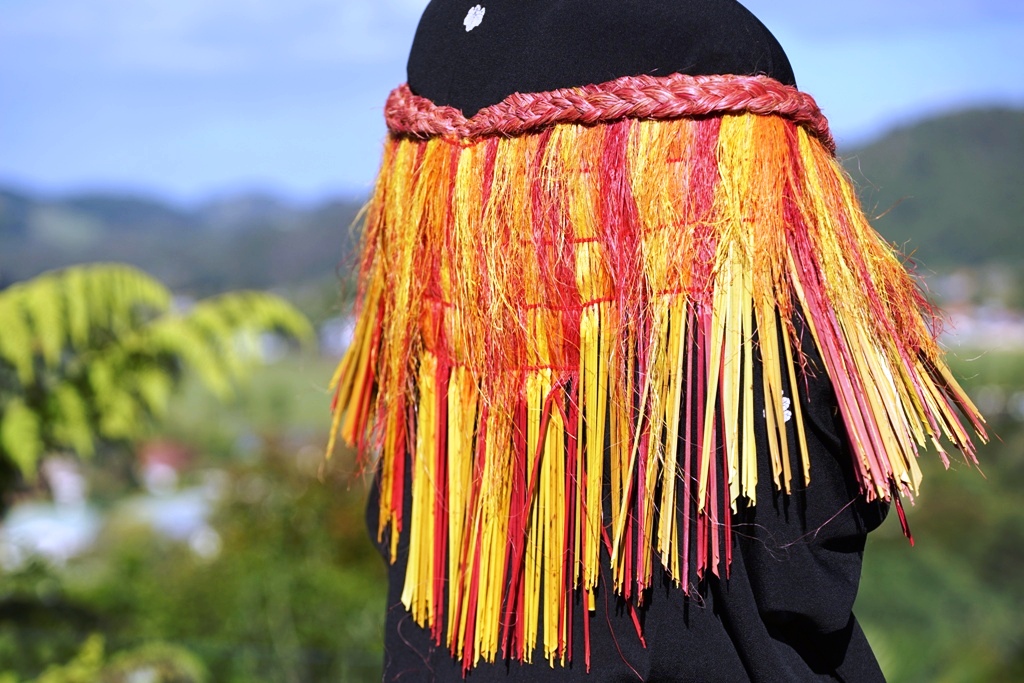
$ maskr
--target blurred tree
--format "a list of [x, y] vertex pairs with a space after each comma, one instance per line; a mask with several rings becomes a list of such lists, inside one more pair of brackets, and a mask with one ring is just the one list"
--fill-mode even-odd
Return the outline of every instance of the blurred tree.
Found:
[[313, 335], [308, 319], [281, 298], [262, 292], [232, 292], [201, 301], [190, 307], [173, 307], [171, 291], [142, 271], [119, 264], [97, 264], [73, 267], [41, 275], [0, 291], [0, 502], [18, 474], [33, 479], [41, 456], [53, 451], [70, 451], [84, 457], [94, 454], [97, 440], [129, 440], [140, 437], [153, 418], [161, 416], [186, 367], [194, 372], [214, 394], [227, 397], [251, 358], [258, 356], [267, 333], [276, 332], [292, 339], [307, 340]]

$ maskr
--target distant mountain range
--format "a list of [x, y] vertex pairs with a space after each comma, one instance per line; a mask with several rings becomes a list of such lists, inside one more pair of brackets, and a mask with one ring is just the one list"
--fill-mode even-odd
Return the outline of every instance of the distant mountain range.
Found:
[[[244, 287], [267, 288], [316, 282], [333, 276], [352, 248], [351, 226], [361, 202], [336, 199], [312, 207], [293, 205], [277, 197], [255, 194], [223, 197], [190, 210], [153, 198], [96, 193], [50, 199], [0, 186], [0, 287], [49, 269], [83, 261], [123, 261], [142, 267], [178, 291], [200, 295]], [[1024, 261], [1024, 110], [987, 109], [970, 111], [928, 120], [894, 131], [867, 146], [839, 152], [844, 164], [860, 187], [862, 199], [878, 230], [928, 269], [943, 272], [962, 266], [993, 264], [1015, 268]]]
[[0, 286], [72, 263], [95, 261], [118, 261], [134, 264], [153, 274], [176, 291], [202, 296], [237, 288], [272, 288], [277, 286], [302, 284], [332, 276], [350, 250], [353, 237], [350, 228], [362, 202], [350, 200], [327, 201], [312, 207], [296, 206], [274, 197], [262, 195], [224, 196], [190, 211], [152, 198], [98, 194], [79, 195], [55, 199], [37, 197], [8, 188], [0, 188]]

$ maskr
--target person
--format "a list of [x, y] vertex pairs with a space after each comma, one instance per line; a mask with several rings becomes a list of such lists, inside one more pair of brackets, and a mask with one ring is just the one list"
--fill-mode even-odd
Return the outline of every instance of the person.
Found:
[[811, 96], [799, 91], [787, 55], [766, 27], [736, 1], [432, 0], [424, 11], [411, 49], [407, 84], [393, 91], [384, 110], [390, 133], [364, 227], [356, 333], [335, 377], [334, 430], [364, 454], [379, 453], [367, 521], [389, 566], [384, 680], [873, 681], [884, 677], [852, 612], [866, 535], [919, 484], [915, 444], [945, 437], [972, 459], [971, 427], [984, 439], [981, 417], [950, 375], [926, 319], [927, 306], [897, 255], [868, 225], [837, 159], [827, 123]]

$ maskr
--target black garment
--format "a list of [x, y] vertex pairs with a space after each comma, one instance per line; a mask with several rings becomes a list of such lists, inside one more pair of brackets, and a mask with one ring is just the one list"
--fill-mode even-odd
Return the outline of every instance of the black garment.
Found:
[[[833, 391], [807, 341], [808, 369], [799, 389], [811, 462], [812, 485], [806, 489], [801, 485], [788, 497], [773, 490], [769, 458], [759, 457], [758, 505], [740, 510], [733, 523], [734, 551], [729, 580], [709, 579], [690, 598], [672, 584], [656, 560], [653, 587], [638, 610], [647, 647], [641, 644], [628, 609], [610, 590], [609, 557], [604, 553], [596, 611], [586, 616], [581, 604], [574, 609], [574, 658], [569, 668], [550, 667], [538, 650], [531, 665], [512, 660], [480, 665], [469, 672], [468, 681], [688, 681], [732, 683], [746, 681], [843, 681], [870, 683], [885, 679], [851, 610], [858, 587], [866, 535], [883, 521], [888, 506], [865, 503], [857, 491], [847, 442]], [[400, 602], [408, 553], [408, 534], [402, 534], [397, 562], [389, 568], [388, 611], [385, 632], [384, 681], [460, 680], [462, 665], [415, 623]], [[583, 618], [590, 618], [591, 670], [587, 675], [583, 658]], [[368, 526], [376, 532], [378, 515], [376, 486], [368, 506]], [[757, 435], [760, 456], [768, 453], [763, 421]], [[756, 397], [755, 415], [762, 415], [761, 399]], [[796, 434], [790, 421], [790, 444], [796, 444]]]
[[[569, 668], [551, 668], [538, 651], [531, 666], [514, 660], [476, 666], [468, 673], [468, 681], [789, 681], [841, 680], [868, 683], [885, 679], [851, 611], [858, 585], [866, 534], [881, 522], [887, 507], [863, 503], [856, 486], [849, 449], [832, 388], [807, 338], [802, 346], [809, 355], [807, 375], [799, 390], [811, 460], [811, 487], [786, 497], [773, 490], [764, 424], [757, 433], [760, 470], [756, 506], [738, 510], [733, 527], [734, 552], [728, 581], [710, 578], [688, 597], [670, 582], [656, 559], [653, 585], [638, 612], [647, 646], [641, 645], [629, 609], [610, 589], [609, 560], [605, 551], [595, 613], [576, 605], [573, 622], [573, 660]], [[455, 106], [467, 116], [516, 92], [535, 92], [595, 83], [637, 74], [765, 74], [790, 85], [796, 84], [790, 64], [778, 42], [756, 18], [734, 0], [587, 0], [433, 0], [424, 12], [409, 59], [408, 79], [411, 90], [437, 104]], [[400, 601], [408, 555], [408, 533], [401, 535], [397, 562], [390, 566], [385, 645], [384, 681], [461, 680], [462, 665], [415, 623]], [[587, 675], [583, 655], [583, 619], [590, 619], [591, 671]], [[377, 530], [379, 498], [375, 486], [368, 505], [368, 527]], [[481, 21], [466, 31], [466, 14], [478, 3], [485, 12]], [[755, 391], [755, 415], [763, 415], [763, 398]], [[795, 449], [796, 435], [791, 422], [789, 444]], [[412, 486], [405, 485], [407, 510]], [[796, 472], [793, 486], [802, 486]]]
[[[623, 76], [646, 74], [650, 75], [765, 74], [792, 86], [796, 82], [787, 56], [775, 38], [757, 18], [735, 0], [588, 0], [432, 0], [421, 18], [408, 62], [409, 89], [439, 105], [455, 106], [467, 117], [515, 92], [538, 92], [605, 82]], [[467, 31], [463, 23], [470, 9], [479, 3], [485, 12], [479, 25]]]

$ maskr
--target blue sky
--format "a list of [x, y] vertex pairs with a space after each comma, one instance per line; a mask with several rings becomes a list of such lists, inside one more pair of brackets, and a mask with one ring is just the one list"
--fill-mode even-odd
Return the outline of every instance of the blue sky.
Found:
[[[0, 182], [52, 194], [92, 189], [141, 191], [193, 202], [220, 192], [259, 189], [310, 201], [335, 193], [363, 193], [373, 178], [384, 130], [381, 112], [386, 93], [404, 79], [405, 55], [425, 0], [0, 0]], [[854, 4], [812, 0], [746, 0], [745, 4], [773, 30], [789, 53], [802, 88], [817, 97], [842, 145], [865, 141], [897, 125], [940, 112], [980, 104], [1024, 105], [1024, 4], [1018, 0], [860, 0]]]

